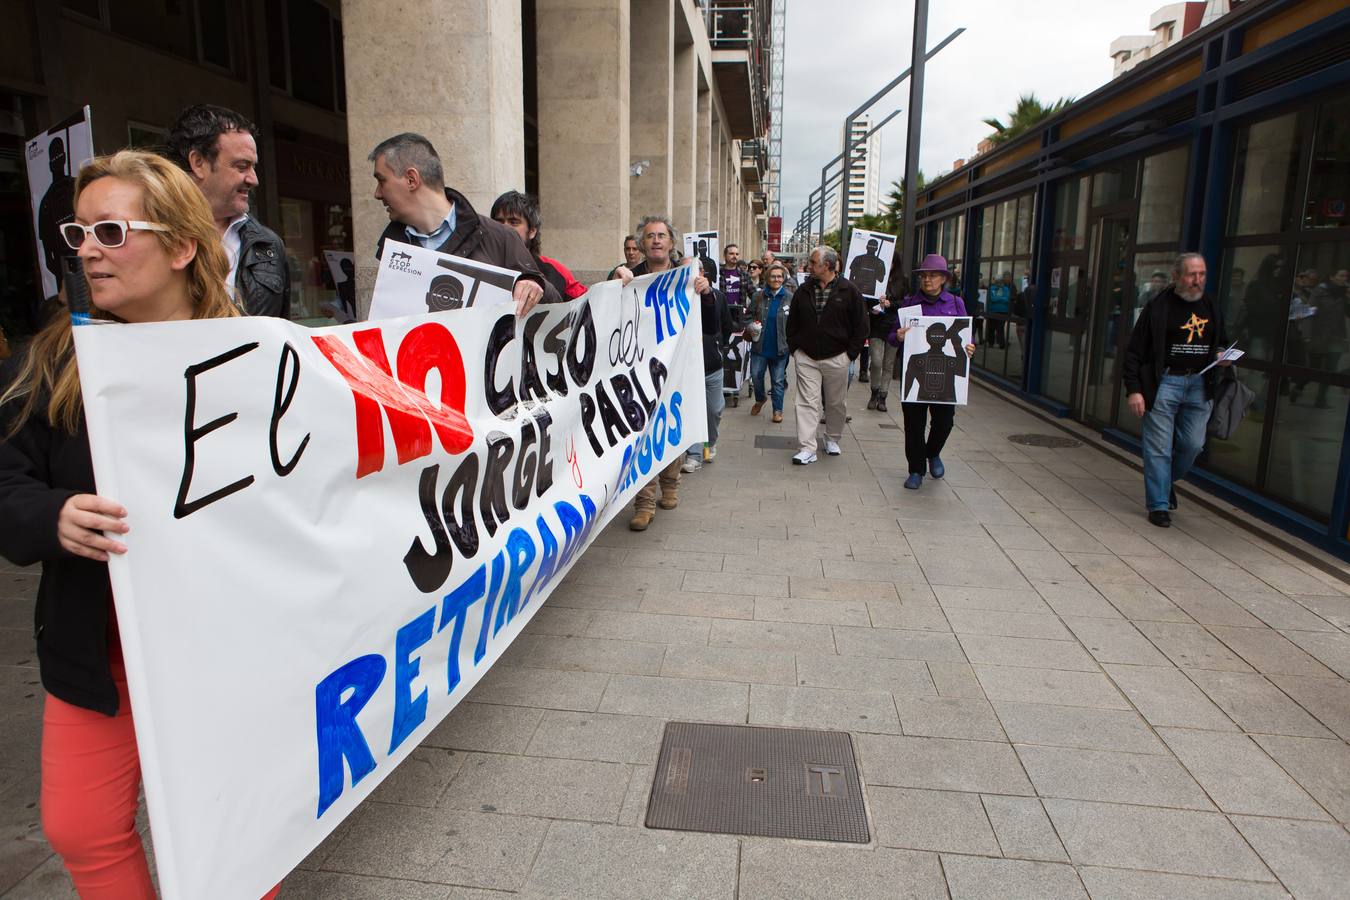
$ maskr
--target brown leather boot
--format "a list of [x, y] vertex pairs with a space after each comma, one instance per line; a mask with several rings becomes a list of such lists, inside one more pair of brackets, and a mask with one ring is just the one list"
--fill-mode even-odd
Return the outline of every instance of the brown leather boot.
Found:
[[640, 509], [635, 511], [634, 515], [630, 521], [629, 526], [630, 530], [635, 531], [645, 531], [650, 524], [654, 516], [654, 510], [650, 509]]
[[660, 507], [665, 510], [674, 510], [678, 505], [677, 489], [671, 488], [672, 489], [662, 488], [660, 497], [657, 502]]

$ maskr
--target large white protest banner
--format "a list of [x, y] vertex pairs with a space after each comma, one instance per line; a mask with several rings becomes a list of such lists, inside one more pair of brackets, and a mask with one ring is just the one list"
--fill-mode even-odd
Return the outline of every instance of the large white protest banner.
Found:
[[315, 330], [266, 317], [76, 327], [76, 348], [98, 488], [129, 509], [128, 553], [109, 562], [162, 890], [168, 898], [256, 899], [300, 862], [474, 686], [540, 606], [599, 530], [668, 462], [707, 437], [701, 329], [691, 267], [621, 283], [605, 282], [573, 302], [540, 306], [518, 321], [511, 307], [489, 306]]

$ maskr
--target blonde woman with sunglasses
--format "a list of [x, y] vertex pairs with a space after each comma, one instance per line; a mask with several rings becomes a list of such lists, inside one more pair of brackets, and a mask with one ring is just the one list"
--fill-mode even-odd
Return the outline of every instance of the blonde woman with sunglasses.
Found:
[[[128, 509], [96, 492], [85, 425], [70, 316], [57, 316], [0, 373], [0, 554], [18, 565], [42, 564], [35, 626], [41, 677], [47, 693], [43, 718], [41, 810], [44, 833], [63, 861], [81, 898], [152, 898], [154, 893], [142, 843], [134, 827], [141, 773], [106, 561], [110, 555], [128, 552], [120, 538], [130, 530]], [[90, 290], [92, 318], [132, 324], [239, 315], [225, 287], [227, 259], [207, 203], [193, 182], [174, 165], [150, 153], [124, 151], [90, 161], [81, 171], [76, 182], [75, 221], [62, 226], [62, 236], [81, 259]]]

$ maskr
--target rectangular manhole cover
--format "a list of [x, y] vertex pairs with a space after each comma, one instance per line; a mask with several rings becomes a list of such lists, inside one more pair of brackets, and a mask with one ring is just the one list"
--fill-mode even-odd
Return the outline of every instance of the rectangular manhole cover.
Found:
[[882, 429], [893, 430], [900, 430], [900, 426], [895, 424], [887, 423], [882, 423], [878, 426]]
[[860, 843], [870, 841], [860, 780], [850, 735], [845, 732], [672, 722], [666, 725], [645, 822], [651, 828]]
[[772, 449], [779, 450], [796, 449], [798, 445], [796, 437], [788, 435], [772, 435], [760, 434], [755, 436], [754, 446], [758, 449]]

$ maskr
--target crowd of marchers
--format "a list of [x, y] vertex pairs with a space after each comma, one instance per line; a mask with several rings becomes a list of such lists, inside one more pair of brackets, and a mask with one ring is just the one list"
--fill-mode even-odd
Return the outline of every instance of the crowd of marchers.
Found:
[[[151, 898], [155, 894], [135, 820], [140, 782], [138, 755], [107, 564], [110, 554], [125, 554], [128, 510], [95, 490], [69, 315], [56, 315], [0, 370], [0, 555], [20, 565], [42, 564], [34, 629], [44, 689], [41, 807], [44, 834], [61, 857], [81, 897]], [[797, 467], [816, 464], [821, 448], [828, 458], [843, 454], [847, 391], [852, 375], [871, 386], [868, 410], [885, 413], [898, 353], [908, 329], [896, 311], [917, 306], [923, 316], [968, 316], [946, 260], [931, 253], [911, 272], [912, 284], [893, 276], [881, 300], [869, 304], [841, 271], [839, 254], [827, 246], [813, 249], [800, 274], [791, 259], [744, 259], [736, 243], [727, 243], [720, 262], [679, 253], [680, 236], [668, 215], [653, 209], [622, 242], [623, 260], [609, 275], [622, 281], [691, 264], [701, 312], [708, 438], [671, 462], [636, 494], [631, 529], [649, 528], [656, 510], [678, 506], [680, 478], [715, 462], [724, 401], [724, 358], [732, 337], [749, 342], [755, 416], [769, 403], [773, 423], [784, 422], [789, 361], [793, 369]], [[73, 214], [58, 226], [67, 250], [82, 263], [92, 318], [133, 323], [247, 315], [289, 316], [290, 291], [282, 239], [250, 215], [250, 194], [258, 185], [258, 131], [243, 115], [221, 107], [201, 105], [184, 110], [170, 131], [163, 154], [129, 149], [92, 160], [77, 175]], [[1214, 358], [1225, 337], [1218, 306], [1205, 292], [1205, 262], [1195, 253], [1178, 258], [1170, 284], [1146, 304], [1135, 326], [1123, 368], [1130, 408], [1143, 417], [1146, 504], [1150, 521], [1165, 526], [1176, 503], [1171, 481], [1184, 476], [1203, 443], [1215, 382]], [[483, 216], [446, 181], [440, 156], [426, 137], [406, 132], [381, 141], [369, 154], [375, 191], [390, 217], [374, 255], [391, 239], [519, 272], [512, 294], [518, 316], [540, 303], [580, 297], [586, 290], [564, 263], [543, 254], [539, 205], [518, 190], [502, 194]], [[908, 490], [944, 476], [943, 449], [954, 426], [955, 405], [909, 402], [901, 398]], [[349, 322], [357, 313], [350, 291], [334, 317]]]

